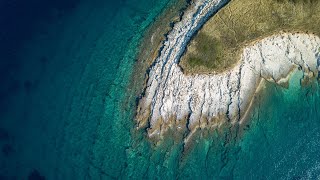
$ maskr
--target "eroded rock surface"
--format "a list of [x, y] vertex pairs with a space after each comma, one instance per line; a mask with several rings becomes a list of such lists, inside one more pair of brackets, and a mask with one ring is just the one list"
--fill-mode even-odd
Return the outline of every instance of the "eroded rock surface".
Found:
[[181, 22], [177, 23], [164, 44], [159, 56], [150, 69], [145, 91], [144, 95], [139, 102], [137, 120], [140, 127], [148, 126], [149, 130], [148, 133], [150, 137], [157, 136], [161, 136], [170, 124], [175, 124], [177, 129], [187, 127], [192, 133], [196, 128], [205, 126], [218, 127], [224, 123], [240, 123], [262, 79], [281, 84], [285, 84], [287, 77], [294, 68], [298, 68], [304, 71], [307, 76], [317, 76], [320, 62], [318, 52], [320, 45], [320, 40], [317, 36], [310, 34], [288, 33], [283, 33], [266, 38], [252, 44], [244, 49], [241, 58], [236, 66], [231, 70], [218, 74], [200, 74], [189, 76], [184, 74], [178, 63], [184, 49], [191, 36], [208, 17], [224, 3], [220, 1], [209, 1], [201, 0], [196, 2], [194, 6], [187, 11]]

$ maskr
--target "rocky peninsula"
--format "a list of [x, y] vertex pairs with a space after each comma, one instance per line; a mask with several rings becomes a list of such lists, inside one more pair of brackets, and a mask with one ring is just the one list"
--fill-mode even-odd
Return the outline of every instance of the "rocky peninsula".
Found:
[[177, 132], [188, 131], [189, 136], [198, 129], [206, 127], [217, 128], [225, 123], [240, 124], [244, 119], [254, 96], [263, 86], [263, 82], [270, 81], [286, 87], [292, 71], [298, 69], [304, 72], [304, 77], [301, 81], [306, 81], [311, 78], [318, 76], [320, 61], [320, 56], [319, 52], [320, 44], [320, 38], [316, 35], [310, 33], [298, 32], [280, 32], [276, 34], [256, 40], [246, 45], [242, 50], [239, 58], [231, 68], [221, 72], [201, 73], [186, 74], [179, 64], [180, 59], [192, 37], [207, 20], [211, 16], [221, 8], [226, 2], [222, 0], [199, 0], [194, 2], [186, 11], [180, 22], [176, 23], [164, 43], [160, 50], [159, 55], [147, 72], [148, 76], [146, 80], [146, 86], [138, 105], [137, 116], [138, 128], [147, 128], [149, 138], [161, 138], [164, 133], [170, 128], [174, 128]]

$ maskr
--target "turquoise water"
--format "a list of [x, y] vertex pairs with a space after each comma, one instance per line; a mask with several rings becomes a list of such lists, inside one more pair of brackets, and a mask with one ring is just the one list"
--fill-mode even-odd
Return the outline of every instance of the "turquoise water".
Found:
[[[39, 12], [36, 8], [42, 8], [40, 4], [47, 4], [35, 1], [29, 1], [38, 5], [27, 7], [24, 2], [21, 8], [34, 8], [25, 11], [24, 15], [37, 12], [34, 16], [18, 21], [19, 17], [15, 19], [17, 26], [33, 26], [26, 28], [33, 32], [26, 35], [18, 31], [11, 34], [9, 41], [19, 41], [19, 45], [13, 45], [15, 58], [8, 59], [12, 56], [2, 57], [1, 66], [2, 73], [1, 80], [1, 98], [0, 145], [2, 150], [0, 154], [0, 179], [24, 179], [43, 176], [47, 179], [107, 179], [127, 176], [125, 170], [127, 158], [126, 149], [131, 146], [131, 133], [135, 99], [131, 94], [126, 94], [129, 81], [139, 44], [145, 31], [169, 4], [175, 2], [170, 0], [148, 0], [106, 1], [99, 0], [89, 1], [85, 0], [75, 3], [71, 9], [62, 9], [56, 8], [42, 10], [39, 14], [49, 11], [50, 19], [37, 18]], [[30, 21], [36, 18], [37, 22]], [[25, 20], [30, 20], [29, 25]], [[18, 40], [23, 36], [24, 40]], [[59, 2], [63, 5], [64, 1]]]
[[259, 178], [280, 179], [318, 179], [320, 176], [320, 168], [319, 164], [320, 156], [320, 110], [319, 106], [320, 96], [319, 82], [315, 81], [304, 87], [300, 87], [300, 80], [302, 76], [302, 72], [296, 72], [290, 81], [290, 85], [289, 89], [283, 89], [272, 84], [267, 85], [268, 98], [264, 98], [262, 103], [255, 107], [254, 112], [251, 118], [252, 122], [249, 129], [240, 143], [241, 151], [238, 157], [239, 159], [233, 174], [237, 177], [242, 177], [246, 175], [253, 179]]
[[251, 113], [248, 123], [243, 132], [238, 138], [226, 131], [230, 138], [219, 135], [204, 139], [199, 138], [194, 150], [187, 161], [189, 161], [181, 170], [185, 176], [212, 179], [320, 179], [320, 147], [320, 113], [318, 103], [320, 100], [320, 93], [319, 84], [316, 80], [306, 86], [301, 87], [300, 82], [303, 75], [301, 71], [295, 73], [290, 81], [290, 87], [286, 89], [272, 83], [267, 83], [265, 92], [256, 97], [256, 103]]
[[[320, 173], [319, 154], [320, 130], [320, 114], [317, 102], [320, 100], [320, 91], [318, 81], [314, 82], [305, 87], [300, 86], [301, 73], [297, 72], [290, 82], [290, 86], [287, 90], [271, 83], [267, 83], [265, 93], [258, 96], [247, 125], [241, 135], [232, 130], [202, 132], [195, 136], [191, 148], [183, 148], [183, 143], [169, 137], [156, 148], [146, 139], [144, 130], [138, 132], [134, 130], [135, 92], [129, 89], [130, 79], [141, 39], [146, 30], [163, 10], [174, 3], [174, 0], [164, 0], [90, 1], [83, 0], [64, 10], [54, 9], [50, 14], [50, 21], [41, 19], [32, 25], [32, 33], [19, 42], [19, 47], [14, 51], [15, 61], [3, 56], [0, 94], [1, 106], [0, 123], [0, 179], [154, 179], [316, 179]], [[16, 36], [19, 40], [23, 36]]]
[[[319, 83], [315, 80], [306, 86], [301, 87], [300, 81], [303, 76], [302, 71], [297, 71], [292, 77], [289, 83], [289, 88], [286, 89], [273, 83], [267, 82], [263, 93], [257, 94], [255, 105], [241, 134], [237, 134], [234, 130], [230, 130], [226, 129], [222, 132], [212, 132], [205, 136], [206, 132], [200, 133], [195, 137], [192, 148], [187, 153], [183, 153], [183, 149], [180, 143], [176, 143], [172, 140], [168, 139], [155, 150], [151, 150], [141, 145], [129, 150], [136, 153], [134, 157], [135, 160], [133, 164], [146, 172], [145, 177], [151, 178], [158, 177], [165, 177], [165, 179], [275, 179], [318, 179], [320, 176], [320, 166], [319, 162], [320, 158], [320, 115], [318, 104], [320, 97]], [[129, 168], [128, 171], [136, 171]], [[140, 150], [141, 154], [137, 155]]]

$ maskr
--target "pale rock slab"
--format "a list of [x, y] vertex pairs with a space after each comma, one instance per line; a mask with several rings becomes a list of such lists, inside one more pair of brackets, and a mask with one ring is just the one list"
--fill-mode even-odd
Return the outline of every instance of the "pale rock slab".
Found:
[[[168, 121], [172, 116], [177, 121], [187, 118], [189, 129], [210, 123], [212, 119], [219, 119], [217, 126], [221, 123], [229, 122], [234, 123], [240, 122], [252, 99], [262, 78], [277, 83], [279, 83], [285, 79], [293, 69], [299, 67], [306, 73], [313, 74], [318, 72], [320, 61], [319, 55], [320, 41], [319, 37], [310, 34], [288, 33], [284, 33], [268, 37], [252, 44], [245, 48], [237, 65], [230, 70], [220, 74], [208, 74], [184, 75], [179, 65], [179, 60], [191, 36], [206, 20], [213, 12], [220, 8], [223, 2], [218, 0], [207, 1], [205, 0], [198, 0], [192, 8], [187, 11], [180, 22], [175, 24], [174, 28], [170, 33], [158, 57], [150, 68], [149, 75], [146, 86], [145, 93], [139, 104], [138, 117], [143, 117], [149, 121], [149, 128], [154, 130], [148, 135], [161, 134], [161, 129], [156, 125], [160, 119], [164, 122]], [[138, 122], [142, 120], [138, 118]]]

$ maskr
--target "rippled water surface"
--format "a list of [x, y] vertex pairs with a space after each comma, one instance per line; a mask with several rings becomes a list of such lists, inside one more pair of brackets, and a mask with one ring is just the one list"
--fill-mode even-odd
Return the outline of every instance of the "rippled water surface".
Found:
[[140, 179], [220, 179], [300, 179], [317, 178], [320, 173], [319, 155], [320, 131], [319, 84], [316, 80], [304, 87], [300, 86], [301, 72], [297, 71], [291, 80], [289, 88], [285, 89], [268, 82], [264, 93], [258, 96], [242, 135], [226, 130], [222, 132], [209, 131], [206, 136], [196, 135], [191, 148], [185, 149], [182, 142], [178, 142], [169, 137], [157, 147], [153, 147], [149, 141], [145, 139], [144, 132], [134, 132], [135, 92], [128, 90], [139, 44], [145, 31], [165, 8], [176, 2], [172, 0], [136, 0], [111, 1], [105, 0], [83, 1], [56, 1], [56, 3], [44, 3], [33, 0], [28, 3], [8, 0], [0, 3], [1, 13], [1, 38], [0, 117], [0, 179]]

